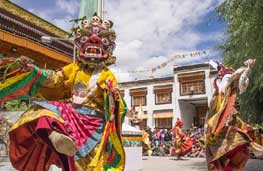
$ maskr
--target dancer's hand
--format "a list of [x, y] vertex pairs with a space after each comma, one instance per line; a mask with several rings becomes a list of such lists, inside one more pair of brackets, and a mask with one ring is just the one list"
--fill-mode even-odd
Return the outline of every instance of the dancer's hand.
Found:
[[250, 68], [253, 68], [255, 66], [256, 60], [257, 59], [249, 59], [245, 61], [244, 64], [246, 66]]

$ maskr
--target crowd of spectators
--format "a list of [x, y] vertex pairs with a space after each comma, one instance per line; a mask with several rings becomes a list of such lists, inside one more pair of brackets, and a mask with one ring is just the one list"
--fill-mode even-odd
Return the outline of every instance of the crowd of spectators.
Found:
[[[143, 149], [143, 155], [158, 156], [172, 156], [177, 154], [175, 154], [176, 146], [176, 142], [174, 138], [173, 131], [172, 129], [160, 129], [156, 128], [152, 130], [151, 128], [147, 127], [144, 132], [147, 132], [149, 136], [149, 142], [147, 146], [148, 148]], [[186, 153], [186, 157], [205, 157], [205, 153], [204, 134], [204, 130], [205, 129], [201, 128], [192, 127], [192, 128], [185, 130], [184, 131], [185, 135], [191, 138], [193, 142], [193, 145], [191, 150], [187, 155]], [[250, 129], [249, 133], [250, 135], [258, 144], [263, 145], [263, 127], [261, 126], [254, 126], [252, 132]], [[253, 158], [257, 158], [252, 154], [254, 153], [250, 153], [252, 159]], [[260, 159], [262, 159], [261, 156]]]
[[[143, 155], [160, 156], [172, 156], [177, 154], [175, 154], [176, 146], [176, 142], [174, 138], [173, 131], [172, 129], [160, 129], [156, 128], [152, 130], [152, 129], [148, 127], [144, 130], [149, 134], [149, 138], [148, 149], [146, 147], [143, 151]], [[191, 138], [193, 142], [193, 145], [191, 151], [186, 155], [189, 157], [205, 157], [204, 150], [204, 130], [200, 128], [193, 127], [190, 129], [184, 130], [184, 132], [187, 136]]]

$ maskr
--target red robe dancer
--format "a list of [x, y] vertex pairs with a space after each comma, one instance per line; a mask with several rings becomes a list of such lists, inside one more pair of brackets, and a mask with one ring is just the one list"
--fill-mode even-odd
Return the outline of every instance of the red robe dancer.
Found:
[[178, 159], [182, 156], [186, 155], [191, 150], [193, 143], [190, 137], [186, 136], [183, 131], [182, 129], [183, 125], [183, 121], [181, 119], [177, 118], [177, 120], [173, 129], [173, 133], [175, 141], [175, 151], [172, 152], [173, 156], [175, 153], [178, 157]]
[[[238, 92], [241, 94], [245, 92], [249, 82], [248, 76], [251, 71], [250, 71], [255, 64], [255, 60], [249, 59], [244, 63], [247, 67], [241, 67], [235, 71], [231, 69], [227, 69], [221, 63], [217, 67], [219, 72], [217, 77], [214, 82], [215, 92], [211, 101], [209, 109], [207, 116], [205, 128], [206, 138], [206, 157], [209, 171], [243, 171], [246, 163], [249, 157], [250, 149], [257, 156], [262, 156], [263, 152], [263, 147], [256, 143], [251, 137], [248, 133], [250, 126], [243, 121], [238, 117], [239, 111], [239, 106], [236, 100], [236, 97]], [[211, 65], [216, 65], [215, 63], [211, 63]]]

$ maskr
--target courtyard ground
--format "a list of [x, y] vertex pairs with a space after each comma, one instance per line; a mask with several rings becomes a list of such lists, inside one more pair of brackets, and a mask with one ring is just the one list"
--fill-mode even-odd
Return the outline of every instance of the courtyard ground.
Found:
[[[169, 157], [143, 157], [143, 171], [207, 171], [206, 167], [206, 163], [204, 158], [189, 158], [185, 160], [176, 160], [175, 158]], [[247, 165], [245, 170], [248, 171], [263, 171], [263, 160], [260, 160], [250, 159]], [[11, 166], [7, 158], [1, 160], [0, 163], [0, 171], [16, 171]]]
[[[204, 158], [189, 158], [185, 160], [176, 160], [176, 158], [168, 157], [143, 157], [143, 171], [207, 171], [206, 164], [206, 162]], [[260, 160], [250, 159], [246, 166], [246, 171], [263, 171], [263, 160]]]

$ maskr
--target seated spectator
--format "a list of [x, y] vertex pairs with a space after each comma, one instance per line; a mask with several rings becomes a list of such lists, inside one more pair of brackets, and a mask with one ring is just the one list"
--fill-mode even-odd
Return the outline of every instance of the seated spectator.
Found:
[[194, 146], [193, 144], [191, 151], [188, 156], [191, 157], [197, 157], [199, 153], [198, 149], [197, 148], [196, 143]]
[[165, 144], [163, 143], [161, 143], [159, 147], [159, 156], [166, 156], [165, 149]]

